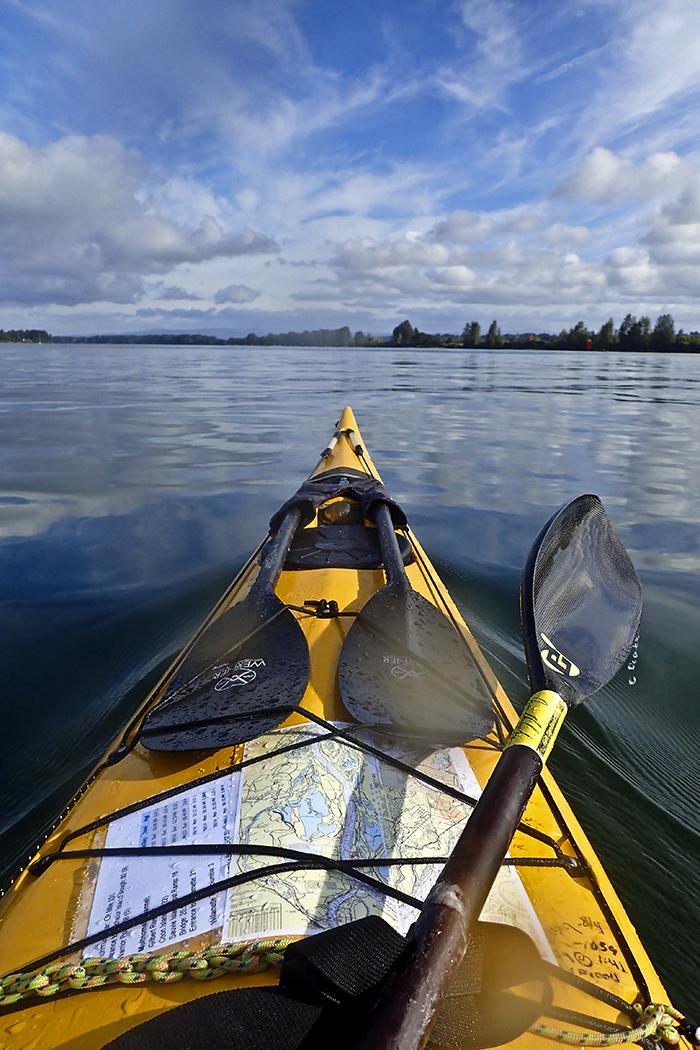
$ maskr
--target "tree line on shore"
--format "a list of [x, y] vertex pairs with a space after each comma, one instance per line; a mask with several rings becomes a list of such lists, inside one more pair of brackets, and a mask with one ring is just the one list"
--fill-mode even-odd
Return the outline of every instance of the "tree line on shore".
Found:
[[51, 336], [47, 331], [35, 329], [0, 331], [0, 342], [37, 342], [182, 345], [278, 346], [329, 347], [410, 347], [477, 348], [606, 349], [680, 351], [700, 351], [700, 332], [678, 330], [670, 313], [661, 313], [653, 326], [649, 316], [636, 317], [628, 313], [618, 327], [610, 317], [598, 330], [589, 329], [582, 320], [569, 329], [564, 329], [557, 334], [543, 332], [503, 333], [497, 321], [493, 320], [484, 334], [478, 321], [467, 322], [460, 334], [422, 332], [406, 319], [394, 328], [390, 337], [368, 335], [361, 331], [352, 332], [348, 325], [338, 328], [272, 333], [262, 336], [251, 333], [244, 337], [219, 338], [203, 334], [150, 333], [146, 334], [82, 336]]
[[496, 320], [492, 322], [483, 336], [479, 321], [467, 322], [460, 336], [448, 335], [432, 335], [416, 330], [407, 319], [393, 329], [390, 346], [459, 346], [467, 348], [501, 348], [588, 349], [663, 350], [667, 351], [700, 350], [700, 332], [677, 330], [671, 313], [659, 314], [654, 326], [648, 316], [636, 317], [628, 313], [617, 328], [611, 317], [597, 330], [589, 329], [583, 321], [579, 321], [570, 329], [563, 329], [557, 334], [529, 332], [525, 333], [503, 334]]
[[0, 329], [0, 342], [23, 342], [42, 343], [51, 341], [51, 336], [47, 331], [35, 329], [5, 330]]

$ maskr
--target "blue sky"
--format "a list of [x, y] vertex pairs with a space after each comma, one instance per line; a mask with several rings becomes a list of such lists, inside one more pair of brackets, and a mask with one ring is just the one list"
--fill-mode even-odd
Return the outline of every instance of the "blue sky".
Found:
[[40, 325], [58, 333], [175, 330], [241, 334], [343, 324], [383, 333], [405, 317], [429, 331], [460, 331], [466, 321], [498, 319], [505, 330], [556, 330], [581, 318], [597, 326], [608, 316], [669, 311], [687, 328], [700, 328], [700, 61], [700, 6], [696, 0], [386, 0], [382, 3], [287, 0], [0, 0], [0, 327]]

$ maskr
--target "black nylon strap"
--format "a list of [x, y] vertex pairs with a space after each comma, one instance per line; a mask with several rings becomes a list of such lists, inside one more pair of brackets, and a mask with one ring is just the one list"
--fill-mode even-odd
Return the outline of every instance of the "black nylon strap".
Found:
[[[241, 989], [208, 996], [161, 1014], [109, 1044], [107, 1050], [273, 1050], [350, 1050], [361, 1037], [376, 996], [410, 942], [378, 916], [370, 916], [296, 942], [286, 949], [278, 988]], [[522, 1034], [552, 999], [547, 980], [542, 981], [541, 962], [532, 943], [521, 932], [494, 924], [477, 924], [466, 959], [436, 1021], [437, 1042], [454, 1050], [475, 1050], [508, 1042]], [[530, 999], [515, 998], [508, 990], [524, 980], [542, 983], [541, 993]], [[497, 961], [505, 949], [508, 965], [505, 975]], [[503, 947], [494, 957], [494, 946], [500, 941]]]
[[291, 994], [307, 997], [311, 993], [322, 1001], [340, 1005], [349, 1005], [369, 996], [373, 997], [389, 971], [406, 948], [406, 939], [378, 916], [373, 915], [295, 942], [286, 949], [280, 979], [280, 988]]
[[160, 1014], [108, 1043], [104, 1050], [296, 1050], [318, 1048], [341, 1048], [337, 1036], [340, 1027], [332, 1011], [318, 1005], [291, 998], [275, 988], [251, 988], [212, 994]]
[[305, 481], [298, 490], [273, 516], [270, 521], [270, 531], [274, 534], [290, 509], [295, 508], [301, 510], [301, 524], [305, 525], [312, 521], [317, 509], [329, 499], [339, 496], [349, 496], [359, 501], [364, 516], [373, 519], [373, 505], [379, 502], [388, 505], [395, 528], [405, 528], [407, 524], [406, 514], [391, 497], [384, 486], [374, 478], [347, 476], [340, 474]]

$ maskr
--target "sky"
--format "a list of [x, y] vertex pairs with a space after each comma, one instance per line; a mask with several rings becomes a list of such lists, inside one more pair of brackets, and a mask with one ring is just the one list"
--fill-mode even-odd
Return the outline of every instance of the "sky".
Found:
[[596, 328], [609, 316], [670, 312], [685, 329], [700, 329], [700, 2], [688, 0], [254, 0], [0, 0], [0, 328], [39, 327], [61, 334], [195, 330], [225, 336], [344, 325], [381, 335], [405, 318], [426, 332], [460, 332], [467, 321], [497, 319], [504, 331], [556, 331], [581, 319]]

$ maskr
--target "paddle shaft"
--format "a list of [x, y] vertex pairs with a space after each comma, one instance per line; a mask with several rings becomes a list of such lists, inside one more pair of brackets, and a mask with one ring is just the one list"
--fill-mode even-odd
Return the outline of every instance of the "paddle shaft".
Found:
[[388, 505], [379, 501], [374, 508], [374, 518], [377, 529], [382, 558], [387, 576], [387, 583], [410, 588], [401, 552]]
[[262, 559], [260, 569], [251, 589], [256, 595], [272, 593], [281, 572], [290, 547], [301, 520], [301, 509], [292, 507], [285, 515], [275, 535], [269, 542]]
[[[439, 1005], [447, 990], [451, 977], [465, 955], [471, 930], [478, 919], [536, 783], [564, 715], [565, 707], [558, 697], [559, 707], [550, 699], [539, 701], [536, 693], [525, 709], [511, 740], [541, 737], [538, 750], [533, 744], [512, 743], [507, 746], [475, 807], [442, 873], [431, 891], [411, 932], [410, 944], [402, 961], [398, 964], [371, 1015], [362, 1050], [419, 1050], [426, 1045]], [[538, 705], [549, 706], [549, 722], [536, 710]]]

